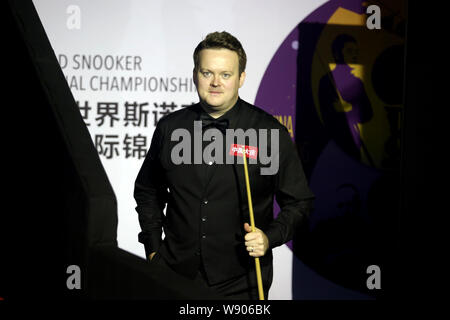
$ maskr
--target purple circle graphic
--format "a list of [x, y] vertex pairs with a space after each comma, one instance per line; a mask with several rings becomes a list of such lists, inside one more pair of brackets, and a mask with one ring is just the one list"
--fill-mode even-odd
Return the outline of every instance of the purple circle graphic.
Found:
[[[297, 134], [296, 129], [303, 103], [297, 101], [297, 93], [307, 91], [311, 97], [310, 101], [312, 104], [311, 73], [311, 66], [315, 49], [315, 45], [321, 37], [321, 31], [333, 14], [339, 8], [343, 8], [359, 14], [363, 13], [365, 9], [361, 0], [329, 1], [314, 11], [294, 28], [283, 41], [275, 53], [264, 74], [255, 99], [255, 105], [278, 118], [284, 125], [289, 124], [292, 139], [296, 142]], [[323, 151], [315, 163], [314, 167], [323, 169], [330, 165], [330, 169], [318, 173], [315, 169], [308, 173], [310, 186], [314, 193], [319, 197], [323, 195], [322, 189], [329, 189], [331, 181], [335, 190], [343, 180], [349, 183], [359, 184], [362, 190], [367, 190], [368, 186], [378, 176], [375, 170], [353, 160], [331, 143], [327, 147], [323, 147]], [[299, 52], [301, 52], [301, 57], [310, 63], [300, 71], [304, 74], [299, 74], [299, 68], [298, 64]], [[307, 27], [307, 34], [300, 34], [304, 29], [299, 27], [303, 26], [316, 26], [311, 33]], [[330, 170], [342, 170], [342, 167], [346, 169], [330, 179]], [[337, 201], [330, 195], [324, 195], [324, 199], [333, 204]], [[275, 201], [274, 206], [274, 218], [278, 215], [280, 208]], [[286, 244], [292, 249], [292, 240]], [[300, 84], [304, 88], [297, 88]], [[336, 163], [341, 164], [336, 167]], [[322, 188], [324, 184], [327, 188]]]

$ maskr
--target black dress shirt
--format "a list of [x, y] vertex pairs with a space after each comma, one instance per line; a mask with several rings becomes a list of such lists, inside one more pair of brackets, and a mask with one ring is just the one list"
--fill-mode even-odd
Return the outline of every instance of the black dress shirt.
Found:
[[[155, 131], [149, 151], [136, 179], [134, 195], [137, 203], [137, 210], [142, 231], [139, 235], [139, 241], [144, 244], [147, 256], [156, 251], [176, 271], [189, 277], [194, 277], [202, 262], [209, 284], [215, 284], [246, 273], [254, 266], [253, 258], [249, 257], [244, 244], [244, 223], [249, 221], [248, 207], [243, 164], [236, 161], [228, 165], [225, 157], [233, 157], [229, 154], [230, 148], [223, 135], [223, 163], [217, 163], [211, 159], [203, 159], [202, 164], [194, 164], [195, 160], [199, 161], [199, 155], [195, 154], [196, 146], [195, 138], [200, 136], [201, 132], [194, 127], [194, 121], [209, 117], [198, 103], [185, 109], [170, 114], [159, 121]], [[272, 256], [271, 249], [292, 239], [293, 233], [308, 214], [313, 196], [308, 187], [297, 152], [286, 128], [279, 123], [274, 117], [258, 108], [238, 99], [236, 105], [215, 121], [228, 124], [228, 129], [279, 129], [279, 169], [275, 175], [260, 175], [260, 169], [265, 166], [258, 160], [256, 164], [249, 163], [249, 172], [256, 226], [264, 231], [268, 238], [270, 248], [261, 260], [262, 269], [272, 267]], [[172, 133], [177, 129], [185, 129], [191, 137], [188, 143], [191, 147], [191, 164], [174, 164], [171, 158], [172, 149], [182, 140], [171, 141]], [[273, 219], [273, 201], [275, 195], [281, 210], [277, 218]], [[223, 133], [211, 125], [200, 130], [213, 132], [218, 140]], [[201, 142], [202, 151], [216, 141]], [[165, 238], [161, 240], [163, 227]], [[167, 204], [166, 215], [162, 212]]]

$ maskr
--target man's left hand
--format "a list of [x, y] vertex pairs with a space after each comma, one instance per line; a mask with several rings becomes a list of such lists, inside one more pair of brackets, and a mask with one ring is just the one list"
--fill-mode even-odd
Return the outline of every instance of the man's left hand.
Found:
[[267, 237], [262, 230], [255, 227], [255, 231], [252, 232], [251, 226], [247, 223], [245, 223], [244, 228], [247, 233], [245, 236], [245, 245], [248, 252], [250, 256], [255, 257], [259, 257], [264, 256], [269, 247], [269, 242]]

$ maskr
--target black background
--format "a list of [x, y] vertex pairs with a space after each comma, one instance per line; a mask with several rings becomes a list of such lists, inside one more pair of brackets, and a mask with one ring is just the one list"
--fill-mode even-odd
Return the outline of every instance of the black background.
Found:
[[[85, 300], [82, 295], [68, 291], [66, 287], [67, 249], [67, 222], [61, 212], [71, 188], [64, 179], [73, 168], [64, 167], [68, 154], [41, 86], [15, 21], [6, 2], [2, 11], [5, 15], [2, 42], [3, 81], [2, 100], [2, 135], [3, 181], [1, 232], [1, 260], [0, 289], [1, 305], [29, 302], [45, 303], [59, 301], [74, 301]], [[439, 29], [435, 28], [437, 8], [429, 2], [408, 1], [408, 15], [405, 66], [405, 105], [402, 159], [402, 205], [399, 234], [397, 275], [389, 281], [395, 281], [394, 289], [382, 301], [366, 302], [271, 302], [277, 315], [292, 313], [300, 315], [308, 310], [315, 313], [341, 311], [345, 313], [361, 309], [374, 311], [384, 306], [395, 307], [405, 311], [413, 311], [427, 301], [438, 301], [439, 293], [431, 286], [439, 284], [444, 275], [439, 267], [442, 254], [437, 251], [440, 217], [447, 216], [444, 171], [446, 154], [444, 136], [443, 112], [447, 107], [438, 100], [438, 71], [442, 74], [446, 61], [438, 57], [442, 52], [437, 49]], [[173, 311], [177, 303], [150, 304], [146, 303], [147, 307]]]

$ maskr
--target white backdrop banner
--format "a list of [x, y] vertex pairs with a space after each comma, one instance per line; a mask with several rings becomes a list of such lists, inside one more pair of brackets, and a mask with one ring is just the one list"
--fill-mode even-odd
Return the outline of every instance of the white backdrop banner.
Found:
[[[144, 258], [144, 250], [137, 237], [140, 230], [133, 195], [134, 182], [150, 143], [156, 123], [165, 114], [179, 110], [199, 100], [192, 79], [193, 60], [192, 55], [197, 44], [210, 32], [226, 30], [238, 38], [243, 45], [248, 57], [246, 82], [240, 91], [240, 97], [251, 103], [255, 102], [258, 89], [268, 66], [278, 48], [295, 27], [310, 13], [327, 1], [321, 0], [298, 1], [294, 0], [262, 1], [254, 0], [232, 0], [221, 2], [196, 1], [130, 0], [126, 1], [96, 0], [33, 0], [57, 57], [102, 161], [118, 200], [118, 243], [121, 248]], [[270, 294], [270, 299], [292, 299], [292, 251], [287, 245], [274, 249], [274, 279]], [[298, 44], [293, 43], [292, 50], [298, 50]]]

